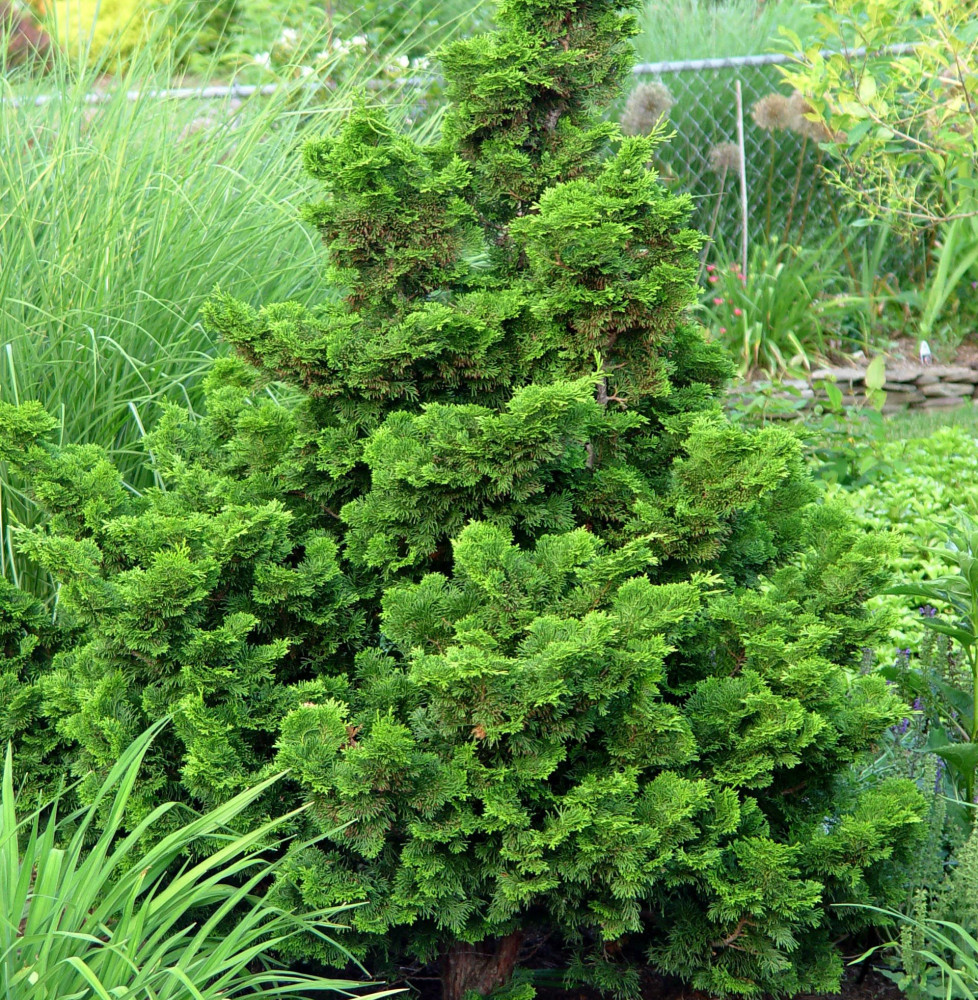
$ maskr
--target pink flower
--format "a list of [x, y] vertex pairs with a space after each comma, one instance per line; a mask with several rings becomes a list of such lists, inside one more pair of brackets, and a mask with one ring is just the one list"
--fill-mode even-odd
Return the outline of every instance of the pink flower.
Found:
[[720, 327], [719, 332], [724, 335], [727, 331], [726, 327]]
[[742, 309], [738, 307], [733, 310], [734, 314], [734, 315], [738, 317], [742, 315]]
[[714, 275], [710, 275], [708, 279], [709, 283], [714, 284], [718, 282], [719, 280], [718, 276]]
[[706, 268], [706, 272], [710, 273], [714, 272], [716, 269], [715, 265], [711, 264], [709, 264]]
[[719, 306], [723, 304], [725, 299], [721, 298], [714, 298], [713, 301], [713, 305], [715, 306]]

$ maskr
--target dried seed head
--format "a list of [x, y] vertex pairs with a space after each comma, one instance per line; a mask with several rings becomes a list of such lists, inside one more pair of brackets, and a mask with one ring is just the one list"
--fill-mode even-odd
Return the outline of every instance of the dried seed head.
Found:
[[740, 166], [740, 151], [738, 145], [732, 142], [724, 142], [711, 147], [709, 154], [709, 158], [711, 169], [718, 174], [724, 174], [730, 171], [738, 170]]
[[630, 94], [621, 118], [621, 128], [626, 135], [647, 135], [662, 119], [667, 117], [675, 101], [667, 87], [659, 82], [640, 84]]
[[790, 121], [788, 127], [799, 135], [816, 142], [832, 141], [833, 135], [822, 120], [813, 120], [807, 116], [811, 115], [815, 110], [799, 91], [795, 91], [792, 95], [789, 102], [790, 110]]
[[771, 93], [764, 96], [753, 105], [752, 116], [756, 124], [762, 129], [767, 131], [782, 130], [790, 127], [794, 117], [791, 100], [787, 97], [778, 93]]

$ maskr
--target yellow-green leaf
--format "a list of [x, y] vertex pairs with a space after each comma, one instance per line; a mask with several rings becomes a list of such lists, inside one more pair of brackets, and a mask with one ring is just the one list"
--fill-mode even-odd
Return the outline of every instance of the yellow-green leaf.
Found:
[[876, 355], [868, 365], [865, 375], [865, 384], [869, 390], [881, 390], [885, 382], [885, 362], [882, 355]]
[[858, 91], [860, 101], [864, 104], [870, 104], [876, 95], [877, 91], [877, 86], [874, 77], [866, 73], [860, 81]]

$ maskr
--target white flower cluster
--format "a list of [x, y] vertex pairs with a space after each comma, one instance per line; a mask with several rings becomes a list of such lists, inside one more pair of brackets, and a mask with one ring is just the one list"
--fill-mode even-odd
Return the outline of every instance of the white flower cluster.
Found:
[[[315, 53], [309, 63], [296, 67], [301, 78], [311, 77], [321, 71], [325, 64], [334, 64], [350, 55], [363, 53], [370, 46], [366, 35], [355, 35], [348, 38], [334, 37], [327, 47]], [[300, 32], [294, 28], [285, 28], [270, 50], [252, 55], [252, 63], [264, 69], [271, 69], [277, 58], [297, 49], [300, 43]], [[406, 54], [402, 53], [389, 57], [380, 69], [386, 76], [397, 78], [410, 71], [425, 72], [430, 68], [430, 58], [423, 56], [412, 59]]]
[[281, 34], [274, 44], [271, 51], [267, 51], [256, 53], [252, 56], [252, 63], [264, 69], [271, 69], [273, 61], [275, 55], [289, 52], [294, 50], [298, 47], [300, 40], [300, 34], [297, 29], [287, 27], [282, 30]]
[[365, 49], [369, 43], [365, 35], [355, 35], [348, 39], [337, 37], [333, 38], [329, 48], [323, 50], [316, 54], [315, 59], [320, 62], [339, 56], [345, 56], [355, 51]]

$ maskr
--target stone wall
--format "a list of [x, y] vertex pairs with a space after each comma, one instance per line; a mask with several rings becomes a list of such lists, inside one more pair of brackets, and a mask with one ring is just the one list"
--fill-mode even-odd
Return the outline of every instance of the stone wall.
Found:
[[[978, 368], [963, 364], [947, 365], [919, 365], [905, 362], [886, 366], [884, 389], [887, 398], [882, 413], [892, 413], [907, 409], [939, 409], [957, 406], [978, 396]], [[842, 393], [846, 407], [866, 405], [865, 368], [839, 367], [814, 370], [807, 379], [785, 379], [778, 383], [764, 382], [739, 383], [731, 389], [731, 396], [744, 400], [758, 393], [765, 393], [776, 399], [794, 400], [800, 404], [794, 411], [810, 408], [828, 399], [825, 384], [832, 381]]]

